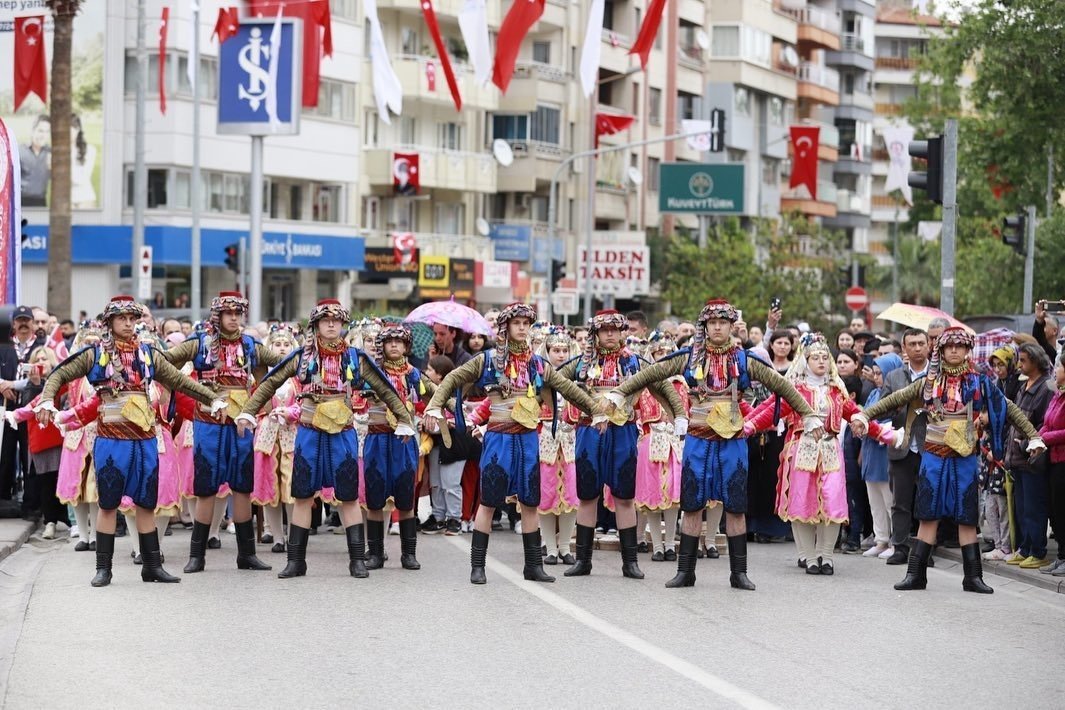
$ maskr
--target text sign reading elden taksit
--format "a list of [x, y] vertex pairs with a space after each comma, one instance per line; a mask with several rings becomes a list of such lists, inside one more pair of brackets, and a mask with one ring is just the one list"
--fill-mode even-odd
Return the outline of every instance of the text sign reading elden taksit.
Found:
[[725, 214], [742, 214], [744, 210], [744, 164], [664, 163], [660, 167], [659, 212], [666, 213]]
[[[650, 281], [650, 258], [644, 235], [637, 232], [594, 232], [593, 237], [591, 272], [593, 292], [599, 294], [612, 294], [622, 297], [649, 293]], [[583, 292], [587, 264], [585, 247], [581, 244], [578, 254], [578, 290]]]

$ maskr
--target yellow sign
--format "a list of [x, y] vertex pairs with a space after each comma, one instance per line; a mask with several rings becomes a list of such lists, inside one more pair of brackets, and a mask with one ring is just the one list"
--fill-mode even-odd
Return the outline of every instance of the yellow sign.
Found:
[[440, 288], [447, 289], [450, 285], [450, 258], [446, 256], [431, 256], [424, 255], [420, 256], [418, 287]]

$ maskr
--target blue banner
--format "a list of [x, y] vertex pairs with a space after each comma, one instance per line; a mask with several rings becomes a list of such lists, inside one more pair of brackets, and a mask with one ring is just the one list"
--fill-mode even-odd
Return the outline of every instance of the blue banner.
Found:
[[[263, 235], [263, 268], [299, 269], [362, 270], [364, 266], [365, 242], [362, 237], [278, 232], [267, 232]], [[72, 263], [77, 264], [129, 264], [132, 254], [132, 227], [124, 225], [75, 225], [72, 229]], [[191, 251], [191, 229], [187, 227], [157, 225], [145, 227], [145, 244], [153, 247], [153, 263], [158, 265], [189, 266]], [[249, 236], [246, 230], [205, 229], [201, 230], [201, 259], [203, 267], [225, 267], [225, 247]], [[22, 244], [22, 260], [28, 264], [47, 264], [48, 225], [28, 225], [25, 231], [28, 237]]]
[[495, 260], [506, 261], [517, 261], [524, 262], [530, 260], [530, 245], [532, 229], [530, 225], [519, 225], [493, 224], [490, 228], [489, 237], [493, 240]]
[[539, 274], [549, 273], [552, 260], [565, 261], [565, 244], [561, 237], [552, 238], [548, 237], [535, 237], [533, 241], [531, 265], [531, 272]]
[[302, 23], [290, 18], [282, 18], [277, 23], [280, 39], [276, 56], [272, 56], [274, 20], [242, 20], [237, 33], [221, 44], [219, 51], [218, 133], [252, 135], [295, 134], [299, 132], [300, 101], [301, 97]]

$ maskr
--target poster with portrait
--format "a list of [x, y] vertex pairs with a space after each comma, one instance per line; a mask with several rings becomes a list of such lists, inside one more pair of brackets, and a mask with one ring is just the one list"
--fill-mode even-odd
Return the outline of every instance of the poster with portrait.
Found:
[[[104, 34], [107, 2], [84, 2], [74, 22], [71, 73], [73, 115], [71, 125], [71, 202], [74, 209], [100, 209], [103, 127]], [[0, 3], [0, 114], [16, 137], [20, 156], [22, 205], [24, 209], [47, 208], [50, 193], [52, 140], [48, 106], [33, 93], [24, 100], [18, 111], [14, 111], [14, 73], [10, 64], [15, 50], [15, 18], [36, 15], [45, 15], [44, 33], [49, 77], [53, 58], [53, 23], [45, 0], [20, 0]]]

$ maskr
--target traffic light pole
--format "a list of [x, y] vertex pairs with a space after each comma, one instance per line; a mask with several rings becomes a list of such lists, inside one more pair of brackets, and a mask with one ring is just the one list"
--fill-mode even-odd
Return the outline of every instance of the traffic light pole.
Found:
[[1027, 209], [1025, 263], [1023, 292], [1022, 313], [1029, 313], [1033, 311], [1034, 252], [1035, 248], [1036, 218], [1036, 209], [1034, 205], [1029, 205]]
[[940, 308], [949, 315], [954, 315], [955, 274], [955, 246], [957, 223], [957, 168], [958, 146], [958, 123], [956, 119], [950, 119], [946, 121], [943, 145], [943, 182], [942, 221], [943, 227], [941, 237], [941, 275]]
[[251, 165], [249, 206], [250, 212], [249, 246], [247, 262], [247, 295], [249, 302], [248, 323], [253, 325], [262, 320], [262, 219], [263, 208], [262, 204], [263, 194], [263, 136], [252, 136]]
[[192, 197], [191, 201], [190, 272], [190, 317], [193, 322], [200, 320], [202, 307], [200, 202], [201, 196], [200, 133], [200, 105], [201, 101], [199, 53], [200, 12], [199, 3], [193, 1], [192, 6], [193, 23], [192, 54], [188, 61], [192, 63], [193, 87], [193, 116], [192, 129], [193, 135], [192, 156], [191, 189]]

